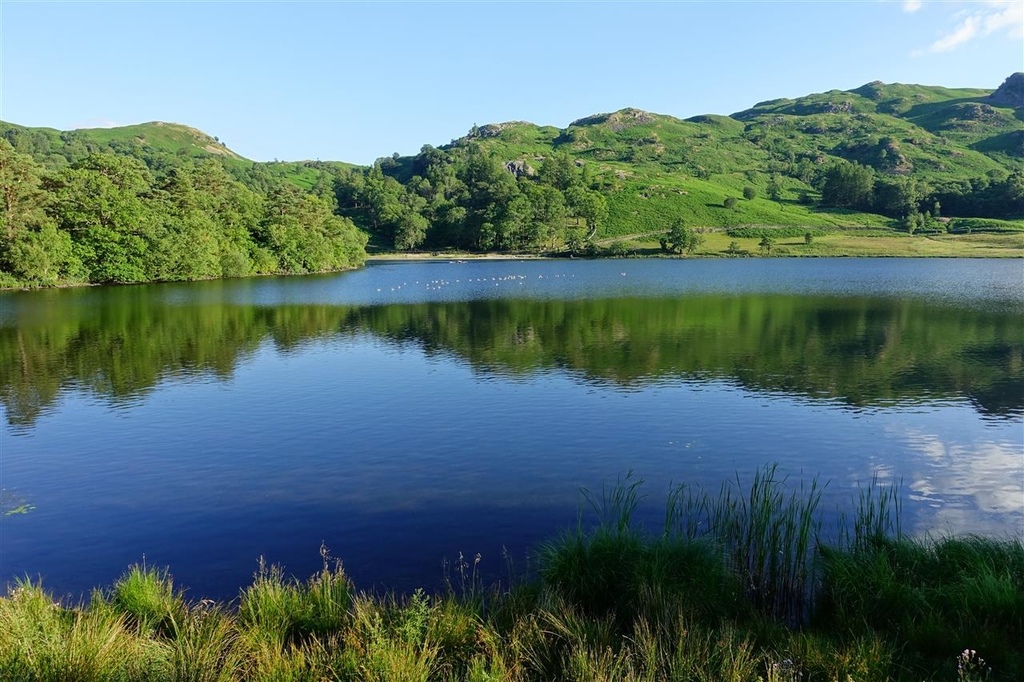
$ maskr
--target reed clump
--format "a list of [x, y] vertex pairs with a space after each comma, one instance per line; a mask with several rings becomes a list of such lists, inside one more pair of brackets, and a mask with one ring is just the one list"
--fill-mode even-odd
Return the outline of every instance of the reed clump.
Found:
[[38, 582], [18, 581], [0, 601], [0, 680], [212, 680], [438, 680], [443, 681], [638, 680], [718, 680], [788, 682], [808, 680], [1024, 680], [1024, 547], [1019, 539], [964, 537], [912, 540], [901, 535], [898, 488], [871, 483], [838, 528], [823, 528], [819, 510], [823, 485], [791, 480], [770, 465], [756, 472], [748, 483], [738, 477], [715, 492], [679, 485], [668, 494], [663, 527], [646, 531], [634, 522], [643, 487], [630, 476], [583, 498], [594, 514], [538, 550], [538, 570], [501, 587], [482, 589], [474, 578], [438, 594], [379, 595], [357, 592], [341, 566], [322, 547], [323, 569], [304, 581], [262, 563], [237, 600], [227, 604], [187, 600], [166, 570], [134, 565], [107, 590], [96, 590], [87, 604], [56, 603]]

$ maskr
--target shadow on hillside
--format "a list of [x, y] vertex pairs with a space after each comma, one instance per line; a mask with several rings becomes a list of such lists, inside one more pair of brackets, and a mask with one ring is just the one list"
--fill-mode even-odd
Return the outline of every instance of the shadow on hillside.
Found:
[[901, 118], [908, 119], [928, 118], [938, 115], [944, 110], [949, 109], [959, 104], [972, 103], [970, 102], [985, 103], [985, 97], [967, 97], [956, 99], [944, 100], [937, 102], [931, 102], [918, 104], [911, 107]]
[[[1016, 130], [992, 136], [979, 141], [971, 145], [970, 148], [983, 153], [1004, 153], [1015, 158], [1024, 158], [1024, 131]], [[1024, 108], [1017, 111], [1018, 117], [1024, 114]]]

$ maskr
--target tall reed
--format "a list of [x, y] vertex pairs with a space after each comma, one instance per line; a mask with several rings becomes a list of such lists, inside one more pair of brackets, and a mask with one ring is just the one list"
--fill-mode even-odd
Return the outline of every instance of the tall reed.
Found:
[[677, 485], [670, 493], [660, 534], [647, 534], [635, 524], [643, 483], [630, 475], [582, 498], [599, 519], [593, 528], [582, 523], [542, 549], [540, 571], [511, 587], [483, 589], [463, 559], [462, 588], [431, 596], [421, 590], [405, 596], [357, 593], [340, 566], [322, 549], [323, 569], [304, 582], [285, 576], [282, 569], [262, 565], [236, 604], [190, 603], [174, 587], [168, 571], [134, 566], [108, 590], [97, 591], [88, 605], [62, 606], [34, 583], [20, 582], [0, 602], [0, 681], [11, 682], [83, 680], [232, 681], [412, 680], [460, 682], [727, 680], [743, 681], [858, 680], [986, 679], [998, 682], [1024, 680], [1024, 543], [968, 537], [920, 541], [901, 538], [898, 489], [874, 481], [861, 492], [847, 530], [829, 536], [822, 532], [818, 513], [823, 485], [791, 483], [775, 466], [765, 466], [747, 484], [738, 476], [712, 495], [699, 487]]
[[808, 485], [803, 482], [787, 494], [785, 486], [787, 478], [779, 474], [777, 463], [758, 470], [746, 490], [738, 474], [732, 483], [723, 484], [717, 497], [702, 489], [681, 485], [670, 492], [666, 508], [664, 536], [691, 539], [710, 539], [718, 545], [731, 569], [741, 579], [746, 596], [755, 607], [770, 616], [794, 624], [805, 621], [810, 611], [816, 566], [814, 558], [822, 523], [817, 513], [823, 490], [815, 477]]
[[851, 536], [851, 524], [844, 513], [840, 513], [837, 532], [838, 548], [850, 551], [865, 551], [888, 540], [903, 540], [902, 519], [901, 483], [883, 485], [876, 474], [867, 486], [859, 490], [856, 509], [853, 519]]

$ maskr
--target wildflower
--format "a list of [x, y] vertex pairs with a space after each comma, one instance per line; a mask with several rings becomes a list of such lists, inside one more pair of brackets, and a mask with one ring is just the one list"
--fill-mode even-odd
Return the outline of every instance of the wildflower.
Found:
[[986, 680], [991, 676], [992, 669], [986, 665], [985, 659], [978, 655], [976, 650], [965, 648], [963, 652], [957, 657], [957, 665], [958, 679], [964, 681]]

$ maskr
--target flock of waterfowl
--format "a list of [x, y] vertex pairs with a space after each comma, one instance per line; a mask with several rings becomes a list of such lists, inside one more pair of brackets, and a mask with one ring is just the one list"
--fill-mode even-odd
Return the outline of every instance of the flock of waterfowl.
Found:
[[[524, 284], [528, 278], [526, 275], [517, 274], [503, 276], [481, 277], [477, 278], [437, 279], [426, 281], [413, 281], [412, 286], [422, 286], [429, 290], [439, 290], [446, 286], [465, 283], [486, 284], [493, 283], [494, 286], [499, 286], [504, 283]], [[544, 275], [539, 273], [535, 279], [574, 279], [575, 275], [564, 274]], [[399, 291], [410, 286], [409, 282], [403, 282], [389, 288], [391, 292]], [[375, 290], [379, 293], [384, 292], [384, 288], [380, 287]], [[627, 275], [623, 271], [622, 276]]]

